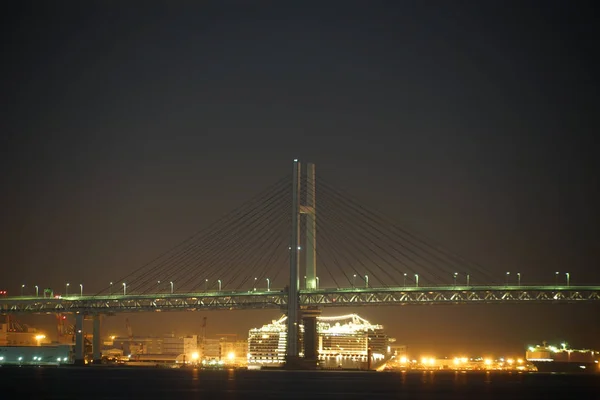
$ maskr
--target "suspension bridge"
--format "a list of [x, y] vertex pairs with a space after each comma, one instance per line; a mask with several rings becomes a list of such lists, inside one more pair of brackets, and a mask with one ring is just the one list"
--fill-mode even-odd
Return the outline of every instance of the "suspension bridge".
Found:
[[[284, 177], [233, 211], [148, 263], [125, 275], [105, 283], [104, 288], [93, 294], [84, 294], [82, 284], [79, 292], [69, 293], [69, 283], [65, 284], [64, 293], [39, 294], [37, 286], [35, 295], [0, 297], [0, 314], [73, 313], [76, 317], [76, 358], [82, 359], [82, 329], [84, 316], [92, 316], [94, 323], [94, 341], [99, 339], [100, 315], [127, 312], [191, 311], [247, 309], [283, 309], [288, 315], [288, 355], [292, 361], [298, 354], [298, 324], [305, 323], [305, 338], [315, 326], [314, 319], [323, 307], [394, 305], [533, 303], [574, 303], [600, 300], [600, 286], [571, 285], [569, 273], [561, 283], [556, 272], [554, 285], [522, 284], [520, 272], [504, 273], [501, 282], [482, 266], [466, 259], [424, 236], [402, 227], [316, 175], [314, 163], [304, 167], [294, 159], [292, 176]], [[94, 359], [99, 355], [99, 341], [94, 344]], [[305, 357], [311, 357], [311, 349], [305, 349]]]

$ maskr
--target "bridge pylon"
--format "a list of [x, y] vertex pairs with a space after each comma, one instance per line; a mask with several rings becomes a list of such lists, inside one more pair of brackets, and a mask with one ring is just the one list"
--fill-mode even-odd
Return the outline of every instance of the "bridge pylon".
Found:
[[[293, 368], [300, 366], [308, 367], [305, 362], [299, 361], [299, 326], [301, 322], [305, 322], [304, 343], [305, 361], [316, 364], [317, 359], [316, 348], [317, 339], [316, 328], [316, 315], [320, 313], [319, 309], [301, 311], [299, 305], [300, 278], [299, 273], [300, 259], [300, 251], [304, 250], [305, 271], [304, 275], [305, 289], [312, 290], [317, 289], [316, 260], [316, 235], [315, 164], [307, 163], [306, 172], [305, 195], [301, 196], [302, 180], [302, 170], [301, 163], [296, 159], [293, 164], [292, 185], [292, 224], [290, 248], [290, 281], [288, 289], [286, 366]], [[300, 225], [301, 215], [304, 215], [305, 222], [304, 249], [301, 245]]]

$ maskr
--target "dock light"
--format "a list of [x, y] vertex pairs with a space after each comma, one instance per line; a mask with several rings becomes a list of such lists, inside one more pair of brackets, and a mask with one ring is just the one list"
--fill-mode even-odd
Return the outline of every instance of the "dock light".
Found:
[[2, 356], [0, 356], [0, 361], [3, 361], [4, 359], [4, 357]]
[[57, 362], [61, 363], [59, 362], [61, 362], [61, 358], [59, 358], [61, 357], [57, 358]]
[[406, 364], [407, 362], [407, 357], [403, 356], [400, 359], [400, 363], [402, 364]]
[[485, 359], [484, 362], [484, 364], [488, 366], [492, 364], [492, 360], [490, 359]]
[[199, 359], [199, 353], [197, 352], [193, 352], [191, 356], [192, 360], [196, 360], [195, 361]]
[[18, 361], [22, 361], [23, 357], [21, 355], [19, 358], [18, 356]]
[[228, 358], [231, 362], [232, 361], [235, 359], [235, 353], [233, 352], [229, 352], [228, 354]]

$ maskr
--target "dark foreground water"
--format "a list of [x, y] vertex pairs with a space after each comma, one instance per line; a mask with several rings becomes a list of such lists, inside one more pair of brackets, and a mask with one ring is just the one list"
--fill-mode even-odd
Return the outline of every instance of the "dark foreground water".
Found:
[[198, 399], [305, 399], [309, 400], [324, 399], [496, 399], [510, 400], [519, 399], [600, 399], [600, 375], [590, 375], [490, 372], [406, 372], [284, 371], [254, 371], [236, 370], [208, 371], [188, 369], [165, 369], [108, 367], [102, 368], [85, 367], [81, 368], [71, 367], [48, 368], [44, 367], [2, 367], [0, 371], [0, 399], [146, 399], [175, 399], [179, 400]]

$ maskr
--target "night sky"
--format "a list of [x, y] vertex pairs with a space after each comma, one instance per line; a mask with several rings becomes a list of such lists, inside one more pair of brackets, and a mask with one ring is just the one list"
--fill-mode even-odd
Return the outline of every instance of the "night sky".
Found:
[[[401, 224], [436, 239], [446, 247], [482, 265], [501, 282], [506, 271], [521, 271], [523, 283], [554, 283], [554, 271], [571, 272], [571, 284], [600, 284], [597, 172], [598, 165], [594, 134], [598, 132], [599, 103], [595, 2], [543, 1], [491, 1], [161, 2], [22, 2], [2, 13], [0, 208], [0, 286], [17, 295], [21, 285], [62, 288], [67, 281], [92, 293], [147, 262], [291, 172], [293, 158], [314, 162], [319, 175]], [[343, 312], [357, 311], [372, 322], [383, 323], [400, 344], [443, 353], [454, 349], [518, 351], [543, 340], [566, 340], [574, 346], [600, 347], [599, 304], [558, 306], [466, 306], [339, 309]], [[192, 333], [208, 315], [208, 333], [242, 333], [280, 316], [277, 311], [234, 312], [128, 316], [135, 334]], [[126, 334], [123, 315], [105, 320], [105, 333]], [[52, 317], [42, 316], [22, 319], [50, 330]]]

